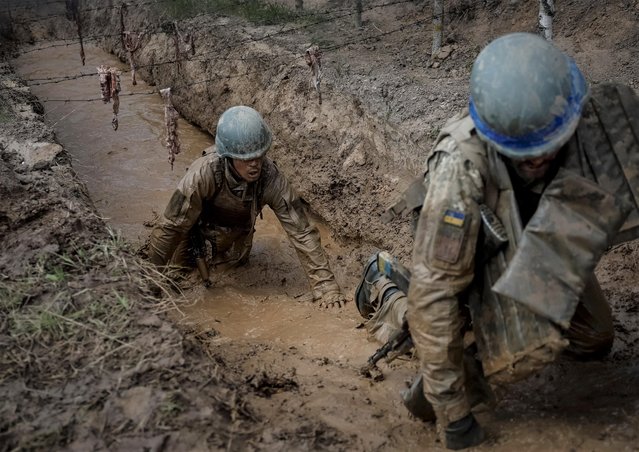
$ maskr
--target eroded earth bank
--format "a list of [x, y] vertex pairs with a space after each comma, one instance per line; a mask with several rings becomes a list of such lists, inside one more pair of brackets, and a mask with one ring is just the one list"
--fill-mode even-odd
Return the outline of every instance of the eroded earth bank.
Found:
[[[409, 262], [411, 239], [407, 218], [383, 226], [378, 217], [385, 206], [411, 181], [443, 122], [466, 103], [469, 68], [481, 45], [507, 31], [535, 31], [536, 9], [526, 2], [450, 2], [446, 52], [431, 60], [429, 3], [364, 3], [364, 27], [354, 29], [348, 4], [305, 2], [308, 16], [271, 25], [257, 24], [232, 16], [204, 14], [177, 22], [179, 31], [195, 35], [195, 53], [175, 52], [175, 10], [161, 5], [88, 1], [81, 4], [86, 66], [81, 65], [75, 24], [66, 18], [64, 3], [32, 2], [34, 8], [9, 7], [2, 17], [4, 59], [0, 89], [0, 296], [2, 300], [0, 375], [0, 443], [3, 449], [123, 450], [418, 450], [439, 448], [432, 425], [410, 418], [397, 395], [417, 369], [414, 360], [382, 365], [386, 380], [374, 383], [357, 375], [359, 368], [378, 345], [368, 341], [352, 302], [339, 311], [324, 311], [303, 300], [307, 284], [294, 253], [270, 211], [259, 222], [250, 265], [218, 275], [213, 289], [202, 289], [195, 274], [179, 281], [183, 293], [144, 261], [141, 248], [157, 213], [162, 211], [184, 170], [212, 140], [218, 115], [231, 105], [248, 104], [263, 112], [277, 138], [270, 153], [310, 205], [340, 284], [351, 295], [367, 256], [382, 248]], [[617, 339], [611, 356], [597, 363], [562, 360], [526, 382], [498, 390], [502, 400], [495, 411], [477, 414], [491, 435], [483, 450], [635, 450], [639, 435], [637, 324], [639, 243], [632, 242], [609, 250], [597, 272], [614, 310]], [[639, 87], [639, 2], [584, 2], [560, 4], [555, 23], [556, 43], [575, 57], [593, 83], [615, 80]], [[184, 120], [179, 121], [183, 148], [171, 172], [163, 145], [163, 104], [156, 90], [169, 86], [174, 90], [174, 102]], [[123, 72], [118, 132], [111, 129], [111, 105], [77, 100], [99, 98], [98, 76], [90, 75], [99, 64], [118, 66]], [[122, 22], [127, 30], [146, 31], [136, 54], [138, 85], [132, 86], [120, 35]], [[324, 50], [321, 106], [302, 53], [312, 42]]]

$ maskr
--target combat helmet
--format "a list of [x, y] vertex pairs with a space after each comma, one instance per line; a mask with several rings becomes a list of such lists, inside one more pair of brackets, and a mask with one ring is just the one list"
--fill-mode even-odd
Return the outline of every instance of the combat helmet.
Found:
[[473, 65], [470, 82], [470, 114], [480, 138], [494, 146], [496, 150], [510, 158], [521, 159], [535, 158], [551, 154], [560, 148], [573, 135], [580, 119], [582, 109], [590, 94], [586, 80], [574, 61], [541, 37], [527, 33], [512, 33], [494, 40], [481, 51]]
[[229, 157], [234, 159], [247, 160], [258, 158], [264, 155], [269, 148], [272, 142], [272, 134], [270, 129], [260, 114], [252, 108], [247, 106], [235, 106], [226, 110], [219, 119], [217, 126], [215, 141], [217, 153], [223, 157]]

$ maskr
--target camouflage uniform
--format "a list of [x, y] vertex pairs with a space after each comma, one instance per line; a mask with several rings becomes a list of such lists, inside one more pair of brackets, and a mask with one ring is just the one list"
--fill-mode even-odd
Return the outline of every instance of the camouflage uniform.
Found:
[[187, 256], [189, 231], [195, 227], [199, 228], [206, 239], [212, 244], [214, 256], [219, 259], [226, 253], [227, 262], [241, 263], [247, 260], [251, 248], [255, 221], [263, 206], [267, 205], [273, 210], [294, 247], [305, 271], [316, 299], [325, 294], [340, 291], [330, 268], [327, 257], [321, 245], [318, 229], [309, 223], [301, 199], [271, 160], [264, 157], [260, 178], [255, 183], [248, 183], [239, 177], [228, 160], [220, 157], [212, 148], [208, 153], [194, 162], [178, 185], [166, 209], [159, 225], [152, 231], [149, 256], [151, 261], [158, 265], [165, 265], [171, 262], [182, 264]]
[[[382, 305], [368, 322], [369, 331], [376, 332], [399, 328], [401, 313], [406, 312], [411, 334], [421, 361], [425, 397], [432, 404], [440, 424], [445, 426], [466, 416], [470, 410], [468, 387], [464, 366], [464, 333], [470, 329], [470, 320], [484, 370], [493, 382], [508, 382], [527, 375], [552, 361], [561, 350], [583, 358], [601, 357], [611, 349], [614, 334], [611, 311], [593, 272], [601, 254], [610, 244], [636, 238], [638, 228], [639, 144], [630, 132], [638, 129], [639, 99], [627, 86], [602, 85], [594, 88], [592, 99], [585, 106], [576, 132], [563, 148], [544, 178], [526, 184], [506, 165], [507, 161], [477, 137], [472, 121], [466, 116], [455, 118], [445, 128], [427, 162], [424, 183], [426, 193], [416, 231], [408, 299], [399, 293]], [[490, 206], [507, 227], [510, 244], [498, 255], [493, 255], [486, 245], [486, 235], [480, 214], [481, 204]], [[495, 269], [496, 258], [500, 258], [502, 279], [488, 281], [485, 276]], [[495, 174], [498, 167], [490, 160], [499, 159], [509, 182], [504, 185]], [[509, 191], [513, 202], [502, 203], [501, 195]]]
[[[481, 258], [482, 246], [479, 239], [481, 222], [479, 205], [486, 202], [486, 183], [489, 175], [481, 173], [481, 149], [475, 149], [474, 157], [459, 149], [456, 140], [449, 136], [440, 141], [429, 158], [425, 184], [429, 187], [420, 216], [415, 238], [411, 284], [408, 296], [408, 320], [411, 332], [421, 363], [424, 380], [424, 393], [436, 412], [438, 420], [444, 426], [462, 418], [471, 411], [464, 389], [463, 352], [463, 334], [469, 322], [465, 304]], [[593, 274], [588, 279], [582, 297], [568, 329], [564, 333], [564, 337], [570, 341], [569, 350], [582, 356], [606, 353], [611, 347], [613, 336], [611, 311]], [[515, 191], [538, 195], [544, 187], [542, 182], [530, 187], [515, 187]]]

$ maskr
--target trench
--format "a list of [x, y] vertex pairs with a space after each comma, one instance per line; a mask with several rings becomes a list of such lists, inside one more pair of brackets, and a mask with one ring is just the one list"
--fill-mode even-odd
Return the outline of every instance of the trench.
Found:
[[[379, 345], [368, 340], [365, 330], [360, 328], [362, 319], [351, 301], [341, 309], [323, 310], [308, 300], [309, 286], [294, 250], [272, 211], [266, 207], [262, 219], [258, 217], [253, 247], [248, 265], [239, 268], [214, 271], [214, 286], [207, 289], [200, 285], [197, 275], [193, 271], [194, 286], [186, 292], [187, 299], [172, 316], [182, 327], [202, 332], [215, 332], [210, 340], [212, 346], [228, 343], [267, 344], [281, 350], [295, 350], [295, 355], [282, 365], [295, 366], [296, 375], [316, 376], [319, 362], [334, 362], [343, 367], [341, 374], [332, 376], [351, 392], [356, 388], [375, 391], [378, 405], [398, 408], [397, 392], [414, 371], [412, 366], [388, 376], [378, 389], [357, 374], [357, 370]], [[54, 127], [57, 138], [71, 156], [75, 171], [86, 185], [98, 211], [108, 225], [136, 247], [142, 245], [151, 230], [143, 225], [162, 212], [180, 178], [194, 159], [215, 140], [209, 135], [180, 118], [178, 129], [182, 147], [171, 171], [164, 145], [164, 107], [160, 95], [121, 96], [118, 131], [111, 128], [112, 106], [101, 102], [62, 102], [46, 99], [94, 99], [100, 97], [97, 75], [58, 83], [33, 86], [32, 90], [45, 106], [45, 120]], [[124, 68], [113, 56], [89, 45], [86, 50], [87, 66], [81, 66], [76, 48], [61, 47], [22, 54], [12, 63], [19, 75], [27, 79], [55, 77], [73, 73], [89, 73], [99, 63]], [[348, 246], [333, 239], [328, 228], [316, 219], [323, 245], [334, 263], [350, 252]], [[141, 80], [133, 87], [128, 77], [121, 76], [122, 93], [146, 93], [154, 89]], [[338, 410], [344, 394], [339, 390], [317, 395], [321, 402]], [[352, 295], [356, 281], [346, 276], [333, 266], [339, 282], [347, 296]], [[342, 414], [335, 417], [334, 423], [343, 423]], [[251, 365], [263, 366], [259, 359]]]
[[[415, 368], [400, 364], [387, 373], [387, 380], [374, 386], [358, 377], [355, 371], [378, 346], [368, 341], [364, 330], [356, 328], [361, 321], [352, 302], [340, 311], [324, 311], [303, 300], [308, 286], [295, 254], [273, 215], [267, 208], [258, 223], [249, 266], [216, 273], [216, 284], [210, 290], [196, 285], [188, 293], [189, 301], [180, 306], [183, 315], [175, 314], [174, 319], [185, 327], [218, 332], [210, 340], [212, 345], [253, 344], [274, 346], [265, 356], [250, 358], [256, 368], [280, 358], [282, 367], [295, 366], [297, 377], [309, 379], [317, 388], [314, 394], [305, 389], [304, 402], [296, 404], [285, 395], [253, 402], [273, 413], [291, 407], [300, 414], [302, 405], [321, 414], [322, 419], [348, 433], [362, 435], [362, 450], [421, 450], [420, 446], [433, 444], [433, 429], [408, 418], [398, 401], [397, 392]], [[150, 231], [143, 225], [163, 210], [177, 182], [188, 166], [213, 141], [210, 136], [183, 120], [178, 123], [183, 152], [177, 158], [173, 172], [169, 167], [163, 141], [163, 103], [158, 95], [138, 95], [121, 98], [118, 131], [111, 130], [111, 106], [96, 102], [53, 102], [45, 99], [99, 98], [98, 76], [32, 87], [32, 91], [44, 102], [46, 121], [53, 125], [58, 139], [72, 157], [75, 170], [86, 185], [99, 213], [131, 243], [140, 246]], [[586, 450], [606, 450], [633, 449], [637, 437], [637, 368], [621, 354], [606, 362], [580, 365], [560, 363], [532, 381], [510, 391], [498, 410], [493, 415], [481, 414], [483, 421], [489, 416], [499, 439], [488, 444], [498, 450], [569, 450], [573, 447]], [[81, 66], [76, 47], [60, 47], [24, 54], [12, 63], [23, 78], [42, 78], [92, 71], [97, 64], [123, 66], [113, 56], [93, 47], [87, 47], [87, 67]], [[334, 264], [353, 250], [349, 245], [335, 241], [325, 227], [319, 223], [323, 243]], [[123, 93], [142, 93], [156, 89], [139, 80], [136, 87], [131, 86], [127, 76], [122, 76]], [[356, 280], [336, 269], [337, 278], [347, 294], [352, 293]], [[338, 366], [318, 367], [318, 362], [333, 362]], [[372, 418], [365, 418], [359, 413], [372, 411]], [[610, 382], [619, 390], [609, 391]], [[626, 348], [633, 350], [634, 342]]]
[[[198, 281], [186, 294], [187, 299], [172, 316], [183, 328], [209, 334], [208, 344], [213, 347], [234, 344], [263, 347], [274, 350], [250, 361], [249, 368], [258, 369], [277, 363], [278, 368], [294, 370], [296, 377], [322, 389], [311, 394], [305, 403], [322, 414], [325, 422], [359, 435], [364, 428], [372, 430], [367, 436], [365, 450], [388, 442], [387, 428], [372, 427], [378, 418], [357, 419], [358, 405], [374, 403], [381, 411], [393, 413], [385, 422], [395, 430], [406, 414], [397, 397], [398, 392], [415, 372], [414, 365], [401, 366], [376, 385], [358, 375], [357, 370], [380, 345], [368, 340], [365, 329], [357, 328], [362, 321], [352, 301], [341, 309], [323, 310], [307, 300], [309, 286], [294, 250], [273, 213], [265, 207], [263, 218], [258, 218], [249, 264], [235, 269], [222, 269], [214, 272], [214, 287], [207, 289], [200, 285], [195, 271], [192, 279]], [[45, 106], [45, 120], [54, 126], [57, 138], [71, 156], [75, 170], [86, 185], [99, 213], [110, 227], [120, 232], [125, 239], [137, 246], [142, 244], [150, 232], [144, 225], [164, 209], [177, 183], [190, 164], [214, 139], [209, 135], [180, 118], [178, 127], [182, 148], [171, 171], [164, 146], [164, 116], [163, 103], [159, 95], [121, 96], [118, 131], [111, 129], [112, 107], [101, 102], [58, 102], [45, 99], [87, 99], [100, 97], [97, 75], [59, 83], [33, 86], [33, 91]], [[86, 47], [87, 66], [81, 67], [76, 49], [66, 46], [23, 54], [12, 63], [18, 73], [25, 79], [62, 76], [67, 74], [92, 72], [95, 65], [104, 64], [125, 68], [113, 56], [95, 47]], [[333, 239], [329, 229], [315, 218], [324, 247], [329, 255], [339, 283], [348, 297], [352, 293], [357, 281], [333, 265], [351, 252], [348, 246]], [[122, 76], [122, 93], [145, 93], [154, 89], [141, 80], [133, 87], [128, 77]], [[254, 404], [267, 412], [279, 411], [288, 399], [284, 394], [279, 400], [254, 400]], [[419, 428], [408, 435], [402, 433], [400, 441], [418, 442], [417, 437], [429, 432]], [[345, 400], [358, 398], [355, 407], [344, 407]], [[336, 363], [337, 369], [325, 363]]]

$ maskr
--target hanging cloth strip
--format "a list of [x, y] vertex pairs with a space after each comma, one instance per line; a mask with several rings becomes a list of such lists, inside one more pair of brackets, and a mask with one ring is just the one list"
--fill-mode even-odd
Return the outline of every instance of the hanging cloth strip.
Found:
[[141, 46], [141, 41], [144, 33], [139, 33], [127, 31], [126, 30], [123, 34], [124, 47], [127, 52], [129, 60], [131, 70], [132, 78], [132, 85], [137, 85], [136, 76], [136, 71], [137, 65], [135, 61], [135, 53]]
[[177, 22], [174, 22], [174, 37], [176, 66], [178, 74], [181, 72], [181, 60], [188, 59], [189, 55], [195, 55], [195, 50], [194, 37], [192, 32], [182, 33], [179, 31]]
[[314, 87], [318, 93], [319, 97], [319, 104], [322, 105], [322, 99], [320, 89], [320, 85], [322, 73], [322, 66], [321, 61], [322, 53], [317, 45], [307, 48], [305, 54], [305, 58], [307, 65], [311, 67], [312, 77], [311, 82]]
[[105, 104], [113, 101], [113, 111], [114, 115], [112, 121], [112, 126], [114, 130], [118, 130], [118, 124], [119, 100], [120, 84], [119, 73], [117, 69], [104, 65], [100, 65], [97, 69], [99, 77], [101, 92], [101, 96], [102, 100]]
[[185, 33], [180, 32], [177, 22], [174, 22], [174, 27], [177, 44], [178, 52], [181, 57], [187, 58], [189, 54], [191, 55], [195, 55], [195, 49], [194, 34], [190, 30]]
[[169, 152], [168, 159], [172, 170], [175, 159], [175, 155], [180, 154], [180, 140], [177, 132], [179, 115], [172, 103], [171, 92], [171, 88], [166, 88], [159, 91], [165, 103], [164, 109], [165, 115], [166, 137], [165, 143]]

